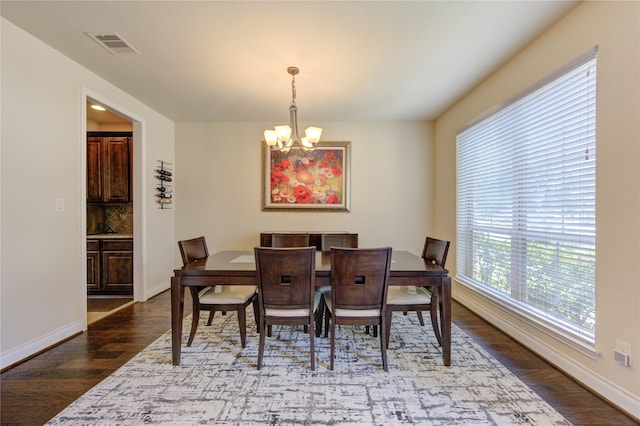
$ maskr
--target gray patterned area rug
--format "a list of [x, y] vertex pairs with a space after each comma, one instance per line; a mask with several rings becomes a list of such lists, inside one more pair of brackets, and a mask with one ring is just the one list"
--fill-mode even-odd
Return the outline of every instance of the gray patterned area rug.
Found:
[[[451, 367], [442, 366], [442, 353], [429, 322], [422, 328], [414, 315], [394, 314], [388, 358], [389, 373], [382, 371], [379, 341], [359, 327], [341, 327], [336, 333], [336, 358], [334, 372], [328, 369], [330, 346], [328, 338], [316, 338], [316, 370], [311, 372], [308, 357], [309, 335], [293, 327], [274, 327], [272, 338], [267, 338], [262, 370], [257, 370], [258, 335], [253, 321], [248, 325], [247, 348], [240, 348], [237, 318], [234, 312], [225, 316], [217, 315], [212, 325], [207, 327], [204, 313], [192, 347], [183, 346], [180, 366], [172, 366], [170, 333], [165, 334], [123, 366], [52, 419], [48, 424], [99, 425], [127, 425], [150, 424], [173, 425], [209, 424], [224, 425], [546, 425], [570, 425], [565, 419], [454, 324]], [[188, 335], [190, 317], [185, 320], [184, 337]], [[254, 318], [249, 307], [246, 318]]]

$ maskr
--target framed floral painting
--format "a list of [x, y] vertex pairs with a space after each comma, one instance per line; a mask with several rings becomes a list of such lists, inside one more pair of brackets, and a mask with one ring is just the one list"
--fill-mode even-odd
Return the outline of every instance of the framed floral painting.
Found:
[[303, 211], [307, 210], [326, 211], [350, 211], [350, 142], [320, 142], [313, 152], [305, 152], [295, 145], [287, 154], [277, 151], [271, 151], [263, 141], [263, 210], [294, 210]]

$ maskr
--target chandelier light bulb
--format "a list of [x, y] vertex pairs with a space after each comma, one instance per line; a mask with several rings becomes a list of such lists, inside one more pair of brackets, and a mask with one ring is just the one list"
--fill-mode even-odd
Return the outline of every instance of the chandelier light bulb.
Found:
[[275, 130], [264, 130], [264, 135], [267, 146], [271, 147], [275, 147], [277, 145], [278, 137], [277, 139], [277, 134]]

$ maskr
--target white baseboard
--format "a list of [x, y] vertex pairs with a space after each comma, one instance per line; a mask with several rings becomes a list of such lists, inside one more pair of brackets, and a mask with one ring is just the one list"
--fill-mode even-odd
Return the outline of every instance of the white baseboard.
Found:
[[519, 342], [592, 391], [640, 421], [640, 398], [572, 360], [564, 357], [547, 344], [528, 333], [513, 323], [509, 322], [507, 318], [499, 316], [480, 305], [472, 299], [459, 292], [455, 294], [455, 300], [463, 305], [488, 322]]
[[0, 369], [3, 369], [21, 361], [33, 355], [70, 337], [83, 331], [83, 326], [82, 321], [78, 320], [70, 324], [39, 337], [0, 354]]
[[[5, 352], [0, 353], [0, 370], [24, 360], [33, 355], [47, 348], [57, 344], [74, 335], [85, 331], [82, 322], [79, 320], [59, 329], [50, 332], [10, 350]], [[145, 301], [154, 296], [170, 288], [170, 280], [159, 283], [154, 288], [146, 289], [143, 301]]]

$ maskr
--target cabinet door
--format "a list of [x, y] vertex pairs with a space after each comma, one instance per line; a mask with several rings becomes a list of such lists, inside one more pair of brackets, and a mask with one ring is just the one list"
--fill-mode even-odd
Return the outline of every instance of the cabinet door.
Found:
[[98, 247], [99, 242], [95, 241], [96, 250], [91, 250], [92, 248], [93, 242], [89, 240], [88, 244], [87, 259], [87, 286], [88, 290], [99, 290], [101, 285], [100, 280], [100, 253]]
[[102, 142], [102, 138], [96, 137], [91, 137], [87, 139], [87, 202], [102, 202], [104, 198], [103, 168], [104, 168], [103, 160]]
[[102, 290], [106, 292], [111, 292], [115, 293], [122, 292], [131, 293], [133, 288], [133, 252], [119, 251], [102, 251]]
[[106, 162], [106, 169], [104, 174], [105, 182], [105, 196], [104, 201], [109, 202], [130, 202], [130, 177], [129, 138], [125, 137], [112, 137], [110, 138], [103, 138]]

